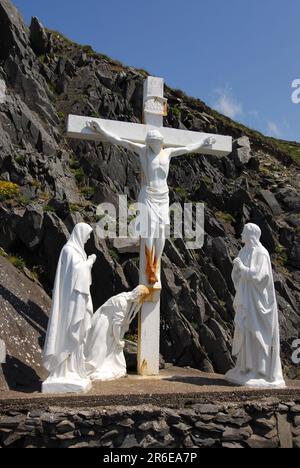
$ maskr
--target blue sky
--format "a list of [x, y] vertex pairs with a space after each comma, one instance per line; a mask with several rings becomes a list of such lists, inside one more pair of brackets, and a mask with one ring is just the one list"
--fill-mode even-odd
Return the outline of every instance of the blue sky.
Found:
[[95, 50], [106, 54], [128, 65], [145, 69], [153, 75], [164, 77], [168, 85], [181, 89], [191, 96], [198, 97], [208, 104], [235, 119], [272, 136], [300, 141], [300, 106], [292, 103], [292, 82], [300, 77], [300, 0], [185, 0], [127, 0], [85, 0], [14, 0], [14, 4], [20, 9], [28, 23], [34, 14], [48, 27], [59, 31], [79, 43], [92, 45]]

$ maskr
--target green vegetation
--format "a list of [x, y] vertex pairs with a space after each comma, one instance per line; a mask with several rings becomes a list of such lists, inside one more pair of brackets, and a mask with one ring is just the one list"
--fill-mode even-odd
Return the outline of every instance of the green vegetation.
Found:
[[298, 164], [300, 164], [300, 144], [295, 142], [291, 142], [280, 140], [275, 139], [273, 138], [269, 138], [270, 141], [282, 152], [287, 154]]
[[6, 258], [7, 256], [7, 255], [3, 248], [1, 246], [0, 249], [0, 256]]
[[64, 121], [66, 116], [65, 117], [65, 113], [61, 111], [57, 113], [59, 114], [58, 115], [59, 119]]
[[22, 258], [18, 256], [12, 255], [8, 255], [7, 259], [12, 265], [20, 270], [24, 270], [24, 269], [26, 266], [25, 260]]
[[277, 266], [282, 267], [286, 266], [286, 265], [288, 261], [288, 255], [287, 250], [285, 247], [278, 243], [276, 246], [276, 254], [274, 262]]
[[235, 222], [235, 220], [233, 216], [230, 213], [226, 212], [222, 212], [220, 211], [216, 213], [216, 217], [221, 221], [226, 222], [224, 223], [229, 223], [231, 224]]
[[86, 187], [82, 187], [80, 190], [82, 195], [86, 197], [86, 198], [90, 198], [94, 195], [96, 190], [95, 187], [91, 187], [87, 186]]
[[53, 213], [53, 212], [55, 213], [56, 211], [54, 207], [48, 204], [43, 207], [43, 211], [46, 213]]
[[69, 165], [78, 183], [79, 183], [83, 182], [85, 175], [85, 174], [83, 170], [80, 165], [80, 161], [77, 159], [74, 158], [70, 160]]
[[25, 155], [20, 155], [20, 154], [18, 155], [14, 157], [16, 158], [14, 158], [18, 165], [19, 164], [21, 166], [25, 166], [27, 160]]
[[182, 187], [177, 187], [174, 189], [175, 193], [177, 193], [182, 200], [183, 201], [187, 201], [189, 198], [189, 194], [186, 189], [185, 189]]
[[205, 176], [204, 179], [206, 185], [210, 187], [212, 186], [214, 182], [213, 177], [209, 176]]
[[57, 89], [53, 83], [49, 81], [47, 81], [47, 84], [49, 89], [54, 95], [58, 96], [59, 94]]
[[172, 113], [175, 119], [176, 118], [178, 120], [182, 119], [181, 118], [181, 111], [179, 107], [178, 106], [174, 106], [172, 110]]
[[77, 181], [78, 182], [82, 182], [85, 176], [85, 174], [82, 168], [78, 168], [78, 169], [73, 170], [74, 175]]
[[21, 195], [21, 193], [18, 197], [18, 201], [20, 205], [25, 206], [29, 205], [32, 201], [28, 196], [25, 195]]
[[69, 207], [71, 213], [75, 213], [79, 212], [80, 213], [84, 212], [85, 208], [85, 207], [82, 206], [77, 204], [70, 204]]
[[109, 253], [112, 259], [116, 261], [116, 262], [120, 262], [120, 257], [117, 251], [111, 249], [110, 248]]
[[26, 266], [25, 260], [19, 256], [14, 255], [6, 253], [3, 248], [0, 248], [0, 256], [7, 259], [12, 265], [20, 270], [24, 270], [24, 269]]
[[134, 343], [138, 343], [138, 336], [134, 334], [128, 333], [126, 333], [124, 339], [127, 341]]

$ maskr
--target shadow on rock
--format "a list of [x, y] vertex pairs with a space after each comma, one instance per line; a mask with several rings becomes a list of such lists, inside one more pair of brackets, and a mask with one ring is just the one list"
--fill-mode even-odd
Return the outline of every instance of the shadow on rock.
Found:
[[12, 356], [7, 356], [6, 363], [2, 365], [3, 374], [10, 390], [13, 390], [24, 393], [32, 393], [41, 390], [41, 383], [40, 378], [34, 369], [33, 369], [18, 359]]

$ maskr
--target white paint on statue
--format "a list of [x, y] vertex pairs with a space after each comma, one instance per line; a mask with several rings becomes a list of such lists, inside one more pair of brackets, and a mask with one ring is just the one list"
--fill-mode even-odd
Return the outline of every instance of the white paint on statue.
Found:
[[237, 359], [236, 367], [226, 374], [226, 380], [235, 384], [253, 387], [285, 387], [280, 356], [280, 342], [279, 333], [278, 310], [271, 262], [269, 254], [260, 242], [261, 232], [260, 228], [254, 224], [246, 224], [243, 233], [243, 240], [245, 247], [240, 251], [239, 256], [235, 261], [232, 276], [236, 291], [234, 306], [236, 312], [235, 325], [235, 333], [233, 347], [233, 354]]
[[84, 247], [91, 235], [92, 228], [84, 223], [79, 223], [75, 227], [71, 236], [61, 253], [58, 265], [53, 295], [51, 315], [49, 321], [43, 357], [44, 366], [50, 374], [48, 379], [43, 384], [43, 393], [53, 393], [84, 392], [90, 388], [90, 381], [86, 375], [84, 356], [84, 346], [87, 334], [91, 326], [93, 307], [90, 293], [91, 279], [91, 270], [96, 259], [95, 255], [87, 257]]
[[147, 207], [147, 212], [151, 222], [144, 224], [152, 228], [149, 235], [141, 235], [140, 258], [140, 284], [145, 284], [151, 288], [152, 296], [144, 303], [140, 316], [139, 331], [138, 371], [140, 375], [157, 375], [159, 371], [160, 313], [160, 292], [161, 288], [160, 269], [160, 262], [165, 243], [165, 232], [169, 222], [169, 190], [167, 182], [171, 158], [193, 152], [224, 157], [232, 152], [232, 138], [228, 136], [208, 134], [163, 127], [163, 118], [167, 113], [167, 101], [164, 97], [164, 79], [149, 76], [144, 82], [143, 113], [143, 124], [138, 124], [78, 116], [69, 115], [67, 133], [68, 137], [83, 140], [109, 142], [122, 146], [139, 154], [142, 171], [142, 185], [139, 198]]
[[143, 283], [157, 289], [161, 289], [160, 276], [160, 263], [165, 244], [166, 236], [166, 227], [170, 224], [169, 209], [169, 195], [168, 178], [171, 160], [174, 156], [175, 157], [195, 152], [204, 147], [211, 146], [216, 142], [213, 137], [199, 137], [198, 143], [184, 147], [178, 148], [164, 148], [164, 142], [163, 137], [158, 130], [149, 131], [146, 137], [146, 144], [139, 144], [122, 138], [109, 132], [98, 123], [92, 120], [88, 124], [92, 130], [99, 133], [109, 142], [123, 147], [129, 150], [133, 151], [139, 155], [142, 174], [142, 182], [138, 202], [146, 208], [146, 218], [144, 224], [142, 218], [141, 236], [145, 241], [146, 264], [143, 268], [147, 274]]
[[144, 299], [149, 294], [149, 290], [143, 286], [138, 286], [134, 291], [127, 293], [122, 293], [109, 299], [95, 314], [92, 321], [92, 326], [88, 336], [85, 349], [86, 365], [88, 375], [92, 381], [106, 381], [115, 380], [126, 376], [127, 372], [124, 350], [125, 343], [123, 338], [129, 329], [130, 325], [140, 310]]

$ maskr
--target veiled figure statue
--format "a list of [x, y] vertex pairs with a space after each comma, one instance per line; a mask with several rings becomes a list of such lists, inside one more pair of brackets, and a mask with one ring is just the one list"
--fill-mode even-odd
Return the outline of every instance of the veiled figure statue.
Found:
[[56, 393], [83, 392], [88, 390], [91, 385], [86, 373], [84, 358], [84, 346], [88, 330], [90, 329], [93, 315], [93, 306], [90, 292], [91, 280], [91, 270], [96, 259], [95, 254], [87, 258], [84, 246], [91, 236], [92, 228], [84, 223], [79, 223], [75, 227], [69, 240], [62, 250], [58, 264], [53, 294], [52, 305], [43, 356], [43, 362], [50, 375], [43, 385], [42, 389], [43, 393]]
[[118, 379], [126, 376], [127, 370], [124, 352], [124, 337], [129, 328], [130, 324], [136, 316], [149, 293], [148, 288], [140, 285], [131, 292], [123, 293], [109, 299], [95, 314], [92, 320], [92, 326], [89, 332], [85, 347], [86, 367], [89, 378], [93, 381], [106, 381]]
[[229, 382], [240, 385], [254, 387], [285, 387], [280, 356], [280, 345], [278, 311], [271, 261], [268, 252], [260, 242], [261, 232], [260, 228], [254, 224], [247, 224], [244, 229], [242, 239], [245, 245], [234, 262], [234, 266], [232, 276], [236, 291], [234, 306], [236, 312], [235, 323], [235, 332], [233, 346], [233, 354], [237, 359], [236, 367], [227, 373], [226, 378]]

